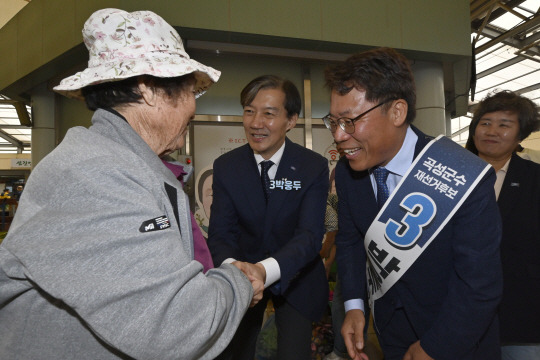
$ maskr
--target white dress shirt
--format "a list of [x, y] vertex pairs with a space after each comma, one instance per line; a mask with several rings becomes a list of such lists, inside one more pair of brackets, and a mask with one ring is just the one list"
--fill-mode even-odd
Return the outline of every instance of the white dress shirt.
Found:
[[494, 186], [496, 197], [497, 201], [505, 178], [508, 170], [511, 157], [510, 157], [503, 167], [496, 172], [496, 180]]

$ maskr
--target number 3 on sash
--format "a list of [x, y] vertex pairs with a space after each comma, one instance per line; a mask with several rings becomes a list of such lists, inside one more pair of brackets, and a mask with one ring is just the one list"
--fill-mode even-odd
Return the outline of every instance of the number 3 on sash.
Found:
[[422, 193], [414, 192], [406, 196], [399, 205], [408, 212], [399, 223], [392, 219], [387, 220], [385, 232], [385, 237], [389, 244], [397, 248], [404, 250], [411, 248], [416, 244], [422, 233], [423, 227], [429, 225], [435, 216], [436, 212], [436, 205], [430, 197]]

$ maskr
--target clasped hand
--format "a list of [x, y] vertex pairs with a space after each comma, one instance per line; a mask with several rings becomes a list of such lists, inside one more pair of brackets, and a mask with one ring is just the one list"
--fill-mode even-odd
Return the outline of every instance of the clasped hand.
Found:
[[247, 276], [251, 283], [253, 288], [253, 297], [251, 302], [250, 307], [252, 307], [258, 303], [263, 297], [264, 285], [266, 278], [266, 271], [263, 265], [259, 263], [255, 264], [245, 262], [235, 261], [232, 264], [236, 266], [240, 270]]

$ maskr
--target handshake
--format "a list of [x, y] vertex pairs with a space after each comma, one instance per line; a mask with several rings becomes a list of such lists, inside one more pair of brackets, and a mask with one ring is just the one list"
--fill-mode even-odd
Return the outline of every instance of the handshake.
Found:
[[240, 270], [247, 276], [251, 283], [253, 288], [253, 297], [250, 306], [251, 307], [255, 306], [263, 297], [264, 286], [266, 279], [266, 271], [263, 265], [259, 263], [253, 264], [247, 262], [235, 261], [232, 264]]

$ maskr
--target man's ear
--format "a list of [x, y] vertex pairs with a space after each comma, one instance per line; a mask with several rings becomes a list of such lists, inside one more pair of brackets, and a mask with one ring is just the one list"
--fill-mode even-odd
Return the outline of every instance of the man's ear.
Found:
[[392, 117], [392, 119], [394, 126], [399, 127], [403, 125], [406, 121], [408, 109], [408, 105], [406, 101], [402, 99], [397, 99], [399, 100], [394, 100], [390, 109], [389, 110]]
[[287, 132], [294, 128], [298, 119], [298, 114], [294, 114], [293, 116], [289, 117], [288, 116], [287, 125]]
[[155, 89], [147, 84], [142, 78], [138, 78], [138, 88], [141, 95], [146, 104], [150, 106], [156, 106], [157, 96]]

